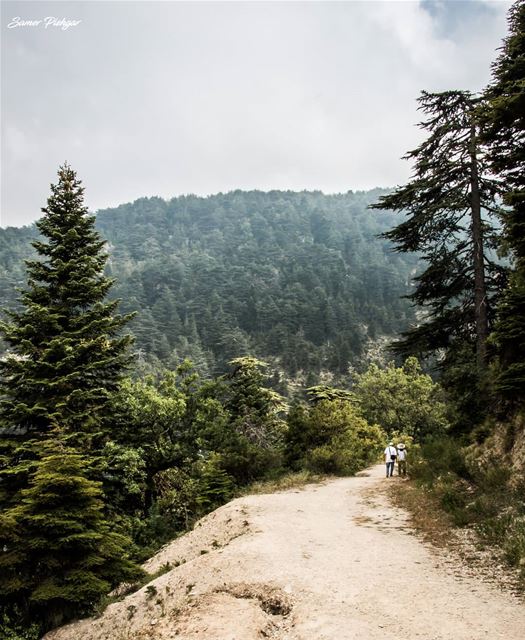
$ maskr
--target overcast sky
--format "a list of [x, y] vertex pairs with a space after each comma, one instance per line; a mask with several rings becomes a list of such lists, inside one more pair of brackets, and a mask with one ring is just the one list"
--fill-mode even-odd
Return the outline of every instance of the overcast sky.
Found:
[[[321, 2], [177, 2], [131, 1], [41, 2], [2, 1], [1, 188], [1, 226], [28, 224], [39, 217], [59, 165], [66, 159], [76, 169], [86, 188], [87, 205], [94, 210], [153, 195], [167, 197], [187, 193], [208, 194], [235, 189], [320, 189], [328, 193], [400, 184], [409, 177], [410, 166], [399, 158], [421, 140], [415, 102], [420, 90], [482, 89], [490, 79], [490, 65], [505, 33], [509, 2], [480, 0], [437, 0]], [[46, 17], [80, 22], [65, 28], [45, 21]], [[16, 19], [42, 22], [24, 27]]]

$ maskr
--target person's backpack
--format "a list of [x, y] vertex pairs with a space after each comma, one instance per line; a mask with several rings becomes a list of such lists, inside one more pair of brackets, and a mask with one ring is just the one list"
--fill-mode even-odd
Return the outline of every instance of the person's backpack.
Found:
[[395, 461], [397, 457], [397, 452], [394, 448], [395, 453], [392, 453], [392, 448], [394, 447], [390, 447], [389, 449], [391, 461]]

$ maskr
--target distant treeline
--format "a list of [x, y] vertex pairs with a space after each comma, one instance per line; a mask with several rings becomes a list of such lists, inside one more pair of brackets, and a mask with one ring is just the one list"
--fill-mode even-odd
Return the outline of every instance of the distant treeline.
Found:
[[[390, 242], [377, 237], [400, 220], [397, 214], [367, 210], [367, 206], [388, 192], [376, 190], [327, 196], [319, 192], [239, 191], [207, 197], [183, 196], [166, 201], [160, 198], [145, 198], [97, 213], [97, 228], [108, 243], [109, 259], [106, 273], [117, 280], [111, 295], [122, 299], [121, 310], [138, 312], [131, 326], [140, 360], [172, 367], [188, 356], [203, 376], [223, 374], [230, 359], [249, 353], [274, 360], [291, 377], [301, 370], [309, 371], [309, 383], [315, 384], [322, 369], [343, 376], [351, 365], [358, 365], [368, 343], [383, 335], [392, 336], [407, 329], [414, 318], [412, 307], [402, 296], [410, 291], [410, 284], [418, 263], [418, 256], [393, 254]], [[29, 239], [37, 235], [35, 228], [0, 229], [0, 294], [9, 307], [16, 299], [14, 287], [25, 283], [23, 259], [30, 255]]]

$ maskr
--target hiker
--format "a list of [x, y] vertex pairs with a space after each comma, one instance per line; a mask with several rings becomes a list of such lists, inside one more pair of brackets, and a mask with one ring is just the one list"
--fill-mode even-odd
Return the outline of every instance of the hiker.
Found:
[[398, 475], [406, 477], [406, 461], [407, 453], [405, 445], [402, 443], [397, 444], [397, 451], [398, 457], [397, 455], [398, 467]]
[[392, 477], [394, 469], [395, 462], [397, 455], [397, 451], [392, 442], [386, 447], [384, 452], [385, 456], [386, 470], [386, 477]]

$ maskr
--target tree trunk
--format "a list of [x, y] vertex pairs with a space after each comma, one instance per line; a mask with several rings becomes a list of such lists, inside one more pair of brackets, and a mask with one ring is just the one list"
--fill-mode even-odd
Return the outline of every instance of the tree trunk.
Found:
[[487, 304], [484, 266], [483, 243], [483, 230], [482, 226], [477, 155], [477, 146], [476, 129], [474, 124], [471, 129], [470, 144], [470, 151], [471, 211], [471, 228], [473, 244], [475, 320], [476, 332], [476, 347], [477, 363], [480, 370], [484, 369], [486, 362], [486, 343], [488, 334]]

